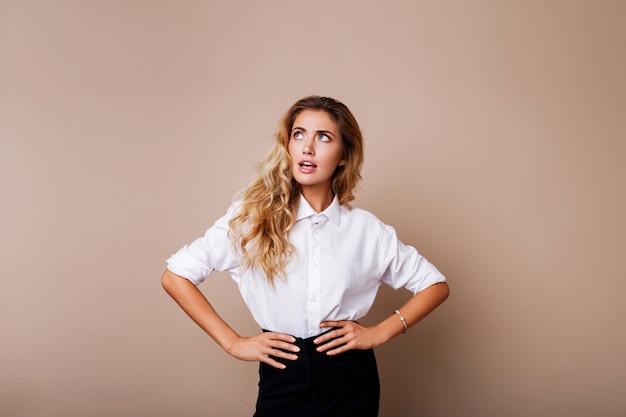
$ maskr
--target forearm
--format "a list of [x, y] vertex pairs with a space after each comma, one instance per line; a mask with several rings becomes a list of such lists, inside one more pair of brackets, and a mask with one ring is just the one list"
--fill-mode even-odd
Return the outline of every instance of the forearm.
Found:
[[446, 299], [449, 294], [449, 289], [446, 283], [437, 283], [416, 294], [399, 309], [401, 315], [393, 314], [375, 326], [367, 327], [353, 321], [346, 320], [321, 322], [320, 327], [332, 329], [315, 339], [314, 343], [318, 345], [317, 350], [321, 352], [325, 352], [329, 355], [336, 355], [352, 349], [368, 349], [378, 347], [405, 331], [401, 316], [405, 319], [407, 328], [413, 326], [425, 317]]
[[407, 301], [404, 305], [399, 308], [400, 314], [393, 314], [375, 326], [379, 333], [381, 345], [405, 331], [405, 327], [400, 318], [404, 317], [406, 324], [408, 328], [416, 324], [424, 318], [438, 306], [446, 300], [449, 294], [449, 288], [445, 282], [433, 285], [416, 294]]
[[234, 342], [239, 336], [218, 314], [200, 290], [192, 283], [188, 280], [175, 274], [166, 269], [161, 280], [163, 288], [177, 303], [192, 320], [196, 323], [227, 352], [229, 352]]

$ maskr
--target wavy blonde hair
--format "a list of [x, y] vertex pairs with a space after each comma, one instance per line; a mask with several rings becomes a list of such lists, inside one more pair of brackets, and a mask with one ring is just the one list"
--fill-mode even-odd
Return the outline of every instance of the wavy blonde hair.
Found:
[[350, 203], [354, 198], [354, 191], [361, 177], [361, 169], [364, 157], [362, 133], [356, 120], [348, 108], [342, 103], [329, 97], [310, 96], [297, 101], [284, 115], [279, 125], [272, 148], [259, 165], [259, 172], [244, 190], [237, 195], [241, 202], [239, 209], [229, 223], [230, 235], [233, 240], [234, 249], [241, 252], [243, 270], [261, 268], [272, 285], [275, 278], [284, 278], [286, 266], [295, 249], [288, 239], [289, 230], [293, 227], [300, 198], [301, 186], [294, 179], [291, 171], [292, 161], [288, 151], [288, 146], [294, 122], [298, 114], [304, 110], [316, 110], [326, 112], [337, 125], [341, 137], [344, 165], [337, 167], [332, 179], [332, 190], [340, 204], [350, 207]]

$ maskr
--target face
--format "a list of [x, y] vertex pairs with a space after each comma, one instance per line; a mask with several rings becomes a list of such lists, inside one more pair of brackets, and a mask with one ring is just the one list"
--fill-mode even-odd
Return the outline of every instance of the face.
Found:
[[292, 173], [294, 178], [302, 187], [304, 191], [314, 189], [323, 192], [330, 192], [332, 177], [337, 167], [345, 165], [343, 158], [342, 141], [338, 126], [330, 116], [323, 110], [302, 110], [296, 117], [290, 135], [288, 149], [292, 162]]

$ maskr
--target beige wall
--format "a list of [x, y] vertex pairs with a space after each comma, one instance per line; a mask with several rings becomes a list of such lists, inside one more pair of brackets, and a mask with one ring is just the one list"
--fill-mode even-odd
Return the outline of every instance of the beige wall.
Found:
[[[334, 96], [350, 106], [363, 127], [367, 149], [363, 186], [357, 202], [397, 228], [402, 239], [416, 246], [447, 275], [453, 292], [447, 303], [408, 333], [377, 349], [383, 384], [381, 416], [626, 416], [625, 258], [626, 101], [626, 4], [622, 1], [261, 1], [0, 1], [0, 414], [7, 417], [198, 416], [250, 416], [256, 393], [256, 364], [236, 361], [217, 348], [167, 297], [158, 283], [167, 256], [201, 233], [222, 213], [268, 147], [278, 119], [294, 100], [312, 93]], [[257, 331], [228, 276], [217, 274], [201, 287], [228, 321], [243, 334]], [[388, 315], [409, 293], [382, 290], [368, 323]]]

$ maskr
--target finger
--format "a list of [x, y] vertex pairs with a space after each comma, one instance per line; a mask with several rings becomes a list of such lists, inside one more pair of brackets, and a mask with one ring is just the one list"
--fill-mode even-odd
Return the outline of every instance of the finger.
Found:
[[268, 333], [263, 333], [264, 336], [271, 340], [278, 340], [290, 343], [294, 343], [297, 339], [295, 337], [287, 334], [271, 332], [266, 332]]
[[285, 350], [271, 348], [266, 354], [277, 358], [281, 358], [291, 360], [297, 360], [298, 356], [294, 353], [283, 351]]
[[320, 327], [323, 328], [342, 327], [346, 325], [349, 321], [347, 320], [342, 320], [340, 321], [325, 321], [320, 323]]
[[337, 355], [343, 353], [352, 349], [349, 345], [350, 344], [345, 344], [338, 347], [338, 348], [327, 351], [326, 354], [329, 356]]
[[324, 352], [330, 356], [345, 352], [352, 349], [356, 347], [356, 343], [354, 341], [350, 341], [343, 337], [341, 338], [335, 339], [329, 342], [319, 346], [317, 349], [318, 352]]
[[[329, 341], [340, 338], [346, 338], [351, 339], [350, 335], [355, 331], [354, 327], [354, 322], [350, 321], [343, 321], [341, 322], [333, 322], [336, 323], [344, 323], [343, 327], [336, 328], [325, 333], [313, 340], [314, 344], [323, 344]], [[343, 343], [346, 343], [345, 339]], [[332, 327], [337, 327], [336, 325]]]
[[284, 350], [292, 352], [299, 352], [300, 348], [293, 343], [297, 340], [293, 336], [287, 335], [281, 335], [284, 337], [279, 338], [277, 337], [268, 339], [267, 344], [270, 347]]
[[264, 356], [261, 360], [261, 362], [263, 362], [275, 368], [280, 369], [286, 369], [286, 365], [273, 359], [269, 356]]
[[338, 330], [333, 330], [325, 333], [314, 339], [313, 342], [315, 344], [323, 344], [329, 341], [337, 338], [341, 336], [341, 334], [339, 334]]
[[342, 337], [338, 337], [326, 342], [327, 343], [322, 343], [315, 349], [319, 352], [329, 351], [330, 350], [337, 347], [343, 346], [347, 344], [347, 340], [346, 339]]
[[272, 347], [280, 351], [286, 351], [296, 353], [300, 351], [300, 348], [296, 345], [282, 342]]

